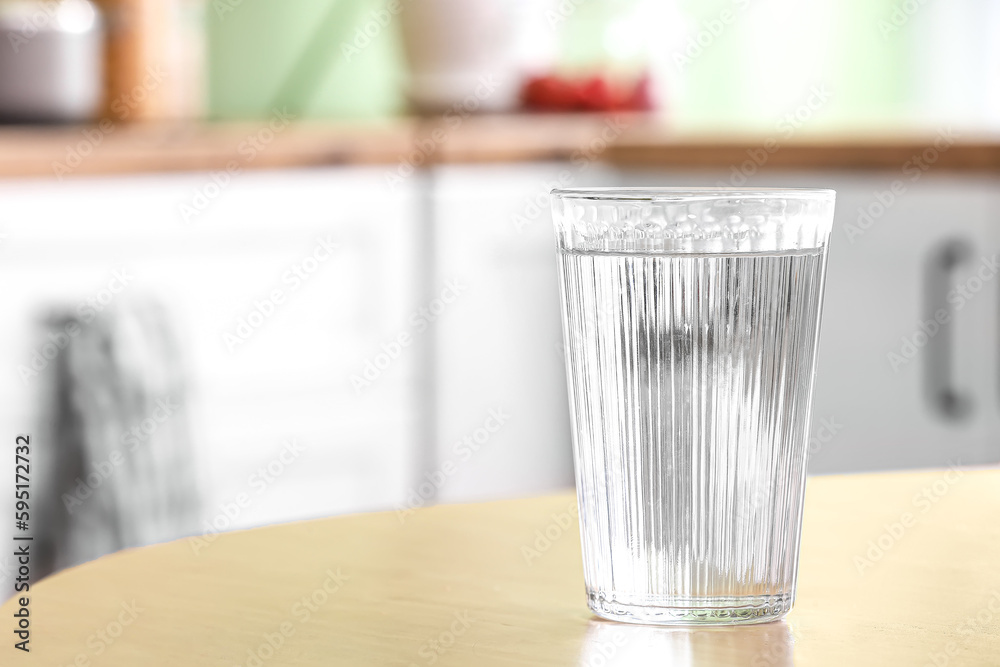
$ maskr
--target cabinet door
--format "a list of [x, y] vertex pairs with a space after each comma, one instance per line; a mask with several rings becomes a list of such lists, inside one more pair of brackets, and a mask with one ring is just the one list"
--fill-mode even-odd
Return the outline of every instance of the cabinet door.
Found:
[[[0, 183], [3, 210], [0, 276], [6, 286], [0, 348], [8, 359], [0, 388], [6, 407], [2, 420], [7, 433], [32, 429], [39, 418], [36, 383], [21, 381], [15, 371], [41, 343], [35, 323], [39, 314], [55, 308], [71, 309], [100, 290], [115, 270], [124, 268], [134, 278], [116, 299], [157, 298], [165, 303], [183, 347], [189, 375], [194, 466], [202, 480], [202, 529], [242, 493], [252, 500], [227, 527], [238, 527], [352, 511], [389, 508], [401, 502], [416, 465], [412, 401], [416, 351], [410, 349], [383, 365], [378, 342], [394, 338], [415, 306], [412, 276], [415, 272], [415, 186], [407, 184], [388, 194], [381, 169], [332, 169], [242, 173], [220, 190], [207, 173]], [[211, 196], [196, 215], [182, 216], [181, 207], [207, 191]], [[303, 448], [298, 457], [280, 456], [287, 440], [295, 440]], [[277, 290], [281, 303], [266, 304]], [[264, 485], [259, 472], [271, 466]]]
[[461, 293], [443, 309], [435, 324], [437, 371], [436, 470], [429, 473], [440, 481], [440, 499], [461, 500], [539, 493], [572, 486], [572, 459], [554, 242], [547, 192], [560, 181], [580, 185], [608, 182], [609, 174], [592, 165], [540, 164], [535, 165], [442, 167], [434, 170], [436, 261], [431, 297], [443, 295], [449, 284], [461, 285]]
[[817, 434], [811, 470], [823, 472], [973, 464], [1000, 461], [1000, 439], [995, 437], [995, 356], [997, 291], [993, 223], [998, 198], [992, 182], [972, 177], [926, 174], [889, 203], [888, 185], [901, 174], [875, 174], [833, 181], [838, 191], [838, 215], [831, 252], [815, 404], [816, 419], [837, 420], [837, 434]]
[[[990, 269], [997, 250], [998, 191], [994, 179], [964, 175], [940, 175], [929, 172], [912, 182], [904, 172], [769, 173], [750, 179], [750, 185], [829, 187], [838, 190], [834, 231], [831, 243], [810, 440], [810, 472], [839, 472], [994, 462], [1000, 460], [1000, 431], [997, 427], [997, 281]], [[630, 185], [699, 185], [727, 183], [730, 174], [708, 170], [700, 172], [626, 171], [623, 179]], [[927, 323], [943, 308], [945, 324]], [[894, 195], [889, 186], [898, 179], [906, 189]]]

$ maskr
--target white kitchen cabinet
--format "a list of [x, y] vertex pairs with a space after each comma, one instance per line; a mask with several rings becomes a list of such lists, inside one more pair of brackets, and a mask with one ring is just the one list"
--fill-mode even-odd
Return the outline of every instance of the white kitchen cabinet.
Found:
[[[329, 168], [240, 173], [226, 188], [211, 188], [209, 174], [157, 175], [134, 177], [0, 182], [0, 279], [6, 285], [0, 347], [7, 356], [0, 382], [3, 433], [32, 432], [43, 417], [38, 410], [39, 381], [21, 379], [17, 370], [41, 344], [38, 319], [54, 309], [71, 310], [104, 287], [115, 270], [124, 269], [133, 278], [114, 301], [152, 296], [165, 303], [182, 346], [191, 381], [193, 467], [199, 476], [203, 522], [219, 516], [221, 506], [245, 492], [252, 500], [228, 527], [239, 527], [353, 511], [389, 508], [400, 504], [414, 476], [419, 455], [415, 391], [419, 344], [408, 348], [363, 386], [351, 381], [379, 358], [379, 343], [396, 338], [416, 306], [417, 186], [409, 182], [388, 192], [381, 169]], [[277, 458], [286, 439], [296, 439], [305, 449], [262, 489], [250, 476]], [[185, 221], [179, 206], [192, 203], [197, 192], [216, 194], [201, 213]], [[244, 342], [233, 343], [241, 320], [263, 321]], [[280, 304], [262, 305], [277, 289], [283, 296]], [[5, 458], [0, 469], [9, 470], [12, 461]]]
[[[913, 359], [894, 367], [889, 358], [935, 309], [928, 306], [932, 291], [947, 303], [947, 295], [1000, 250], [1000, 191], [991, 177], [924, 173], [851, 243], [847, 235], [848, 223], [857, 225], [858, 207], [868, 207], [901, 173], [776, 172], [751, 179], [752, 184], [836, 188], [839, 196], [831, 250], [810, 445], [810, 471], [822, 473], [1000, 462], [1000, 360], [997, 337], [1000, 280], [989, 279], [925, 345], [915, 350]], [[434, 179], [434, 284], [439, 291], [451, 279], [463, 286], [461, 295], [444, 307], [435, 325], [436, 413], [436, 466], [425, 474], [425, 493], [437, 486], [439, 500], [465, 500], [536, 493], [571, 484], [572, 476], [557, 286], [550, 218], [544, 195], [565, 166], [554, 164], [437, 168]], [[698, 185], [726, 183], [730, 174], [720, 171], [613, 170], [595, 168], [570, 182], [574, 185]], [[459, 443], [483, 428], [491, 410], [502, 408], [510, 420], [473, 447]], [[933, 270], [947, 247], [961, 255], [952, 271]], [[410, 501], [422, 501], [411, 489]]]
[[[840, 472], [1000, 462], [1000, 361], [997, 324], [1000, 305], [1000, 278], [992, 268], [1000, 250], [1000, 184], [995, 177], [927, 172], [914, 181], [900, 172], [841, 173], [827, 172], [768, 173], [749, 179], [752, 185], [827, 187], [837, 189], [837, 210], [831, 246], [815, 396], [810, 465], [810, 472]], [[630, 185], [667, 185], [726, 184], [730, 175], [724, 172], [626, 171], [623, 180]], [[946, 326], [925, 325], [931, 336], [921, 334], [921, 323], [932, 318], [938, 308], [945, 308]], [[888, 205], [892, 182], [898, 179], [905, 188]], [[960, 286], [969, 288], [971, 298], [957, 297]], [[859, 224], [860, 208], [871, 217]], [[904, 350], [904, 338], [914, 344]]]
[[[462, 286], [462, 293], [450, 304], [445, 305], [435, 325], [437, 403], [436, 436], [437, 463], [429, 474], [441, 482], [438, 496], [443, 502], [536, 494], [572, 486], [573, 475], [554, 241], [547, 192], [560, 182], [580, 186], [607, 182], [611, 173], [598, 167], [567, 163], [494, 166], [448, 166], [434, 169], [434, 274], [432, 296], [453, 280]], [[491, 410], [504, 412], [503, 425], [490, 421]]]
[[[841, 471], [993, 463], [1000, 461], [997, 336], [998, 298], [997, 262], [1000, 197], [994, 179], [928, 174], [909, 186], [861, 236], [856, 235], [859, 210], [879, 212], [876, 190], [886, 202], [885, 188], [901, 174], [876, 174], [838, 182], [838, 226], [832, 246], [816, 400], [816, 416], [838, 415], [844, 430], [814, 454], [814, 471]], [[983, 279], [975, 274], [985, 267], [991, 267]], [[936, 312], [946, 324], [934, 322]]]
[[[7, 369], [0, 377], [4, 433], [38, 432], [40, 381], [22, 379], [18, 370], [41, 345], [40, 318], [54, 310], [72, 311], [123, 269], [133, 277], [116, 301], [153, 297], [165, 303], [180, 338], [189, 375], [194, 467], [199, 475], [202, 529], [241, 493], [252, 499], [228, 528], [343, 512], [543, 493], [572, 486], [573, 474], [554, 245], [547, 193], [552, 186], [717, 184], [730, 176], [721, 171], [626, 170], [569, 162], [480, 166], [438, 166], [389, 190], [382, 169], [338, 168], [244, 173], [216, 191], [208, 174], [0, 182], [0, 276], [7, 285], [0, 339]], [[1000, 249], [1000, 188], [995, 177], [930, 173], [913, 182], [862, 231], [857, 209], [870, 207], [900, 173], [775, 172], [751, 178], [753, 184], [834, 187], [838, 196], [815, 398], [811, 472], [840, 472], [1000, 461], [1000, 278], [991, 267]], [[902, 339], [918, 341], [921, 322], [933, 317], [932, 299], [943, 300], [949, 322], [913, 348], [913, 359], [893, 365], [889, 353], [903, 354]], [[305, 447], [263, 490], [252, 476], [275, 459], [289, 438]], [[276, 288], [285, 297], [243, 343], [229, 338]], [[179, 208], [204, 192], [216, 192], [203, 211], [186, 221]], [[946, 297], [960, 285], [977, 288], [958, 310]], [[329, 243], [337, 245], [329, 257], [306, 271], [304, 261]], [[12, 461], [4, 460], [0, 469], [12, 475]]]

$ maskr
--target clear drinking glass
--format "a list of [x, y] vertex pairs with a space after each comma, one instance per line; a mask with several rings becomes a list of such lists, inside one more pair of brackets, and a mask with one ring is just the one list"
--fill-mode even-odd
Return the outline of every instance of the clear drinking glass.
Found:
[[751, 623], [775, 620], [789, 611], [794, 601], [813, 383], [826, 262], [835, 195], [831, 190], [783, 189], [643, 188], [556, 189], [552, 194], [558, 251], [585, 579], [590, 609], [604, 618], [646, 623]]

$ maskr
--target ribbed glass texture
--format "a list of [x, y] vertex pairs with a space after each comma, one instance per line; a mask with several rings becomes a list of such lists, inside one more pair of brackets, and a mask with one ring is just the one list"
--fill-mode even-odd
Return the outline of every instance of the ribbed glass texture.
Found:
[[794, 599], [811, 399], [833, 196], [830, 191], [600, 191], [557, 191], [554, 196], [585, 577], [589, 604], [602, 617], [646, 623], [733, 623], [770, 621], [789, 611]]

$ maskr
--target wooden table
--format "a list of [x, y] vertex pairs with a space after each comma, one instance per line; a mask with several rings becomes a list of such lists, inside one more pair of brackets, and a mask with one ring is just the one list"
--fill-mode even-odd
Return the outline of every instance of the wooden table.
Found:
[[721, 628], [670, 629], [612, 623], [594, 619], [585, 606], [574, 500], [570, 494], [544, 498], [342, 517], [220, 535], [212, 540], [186, 540], [112, 555], [59, 574], [32, 587], [30, 655], [11, 649], [12, 599], [2, 607], [3, 665], [197, 666], [442, 665], [737, 665], [744, 667], [795, 665], [1000, 665], [1000, 470], [946, 471], [813, 478], [809, 481], [797, 604], [786, 620], [762, 625]]

